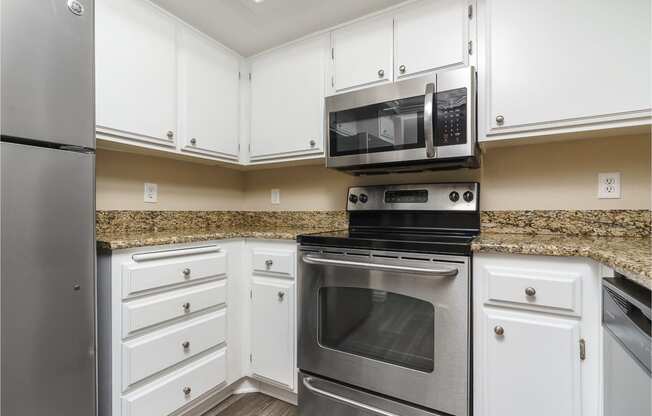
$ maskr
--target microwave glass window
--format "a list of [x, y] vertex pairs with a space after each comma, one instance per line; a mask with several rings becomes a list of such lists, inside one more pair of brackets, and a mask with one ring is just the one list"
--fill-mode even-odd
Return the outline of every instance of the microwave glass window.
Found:
[[458, 89], [440, 92], [436, 94], [437, 111], [436, 132], [436, 146], [443, 146], [465, 144], [467, 141], [467, 88]]
[[429, 302], [395, 293], [373, 289], [346, 287], [322, 287], [319, 292], [319, 342], [324, 347], [424, 372], [432, 373], [434, 369], [434, 337], [435, 325], [434, 306]]
[[424, 96], [417, 96], [336, 112], [331, 112], [329, 130], [330, 156], [339, 156], [391, 151], [425, 147], [423, 123]]

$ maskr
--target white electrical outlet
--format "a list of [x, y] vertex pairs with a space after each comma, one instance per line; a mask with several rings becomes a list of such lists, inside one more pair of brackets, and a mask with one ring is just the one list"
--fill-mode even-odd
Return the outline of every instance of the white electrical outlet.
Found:
[[274, 204], [280, 204], [280, 189], [271, 189], [271, 203]]
[[611, 173], [598, 173], [598, 199], [617, 199], [621, 198], [621, 172], [613, 172]]
[[144, 186], [144, 202], [147, 203], [156, 203], [158, 200], [158, 189], [157, 184], [153, 183], [145, 183]]

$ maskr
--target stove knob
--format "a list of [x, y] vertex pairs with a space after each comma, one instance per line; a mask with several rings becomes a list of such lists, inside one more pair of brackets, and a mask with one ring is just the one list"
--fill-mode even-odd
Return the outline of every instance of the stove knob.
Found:
[[472, 192], [468, 191], [463, 194], [463, 199], [468, 203], [472, 202], [474, 198], [474, 196]]
[[360, 194], [359, 198], [360, 202], [365, 203], [368, 201], [368, 196], [365, 194]]
[[449, 198], [452, 202], [456, 202], [458, 201], [460, 197], [458, 192], [454, 191], [449, 194]]
[[357, 203], [358, 199], [358, 196], [354, 194], [350, 194], [349, 197], [349, 201], [354, 204]]

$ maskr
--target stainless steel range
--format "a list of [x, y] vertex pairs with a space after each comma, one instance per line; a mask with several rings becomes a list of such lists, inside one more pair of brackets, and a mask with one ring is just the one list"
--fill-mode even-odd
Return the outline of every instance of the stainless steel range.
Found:
[[348, 193], [349, 229], [341, 232], [305, 235], [299, 236], [299, 366], [300, 370], [299, 409], [302, 416], [347, 416], [377, 414], [386, 416], [469, 415], [470, 405], [470, 243], [479, 230], [479, 185], [475, 183], [450, 183], [362, 187], [351, 188]]

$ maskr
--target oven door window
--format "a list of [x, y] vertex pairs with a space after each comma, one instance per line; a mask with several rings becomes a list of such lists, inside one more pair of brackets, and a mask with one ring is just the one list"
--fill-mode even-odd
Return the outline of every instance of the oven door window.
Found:
[[419, 148], [425, 148], [425, 142], [423, 121], [424, 107], [424, 96], [413, 97], [385, 102], [378, 104], [330, 113], [329, 137], [331, 157], [338, 156], [374, 153]]
[[319, 292], [320, 321], [319, 326], [319, 342], [324, 347], [420, 371], [431, 373], [434, 369], [434, 306], [428, 302], [399, 294], [371, 289], [344, 287], [322, 287]]

